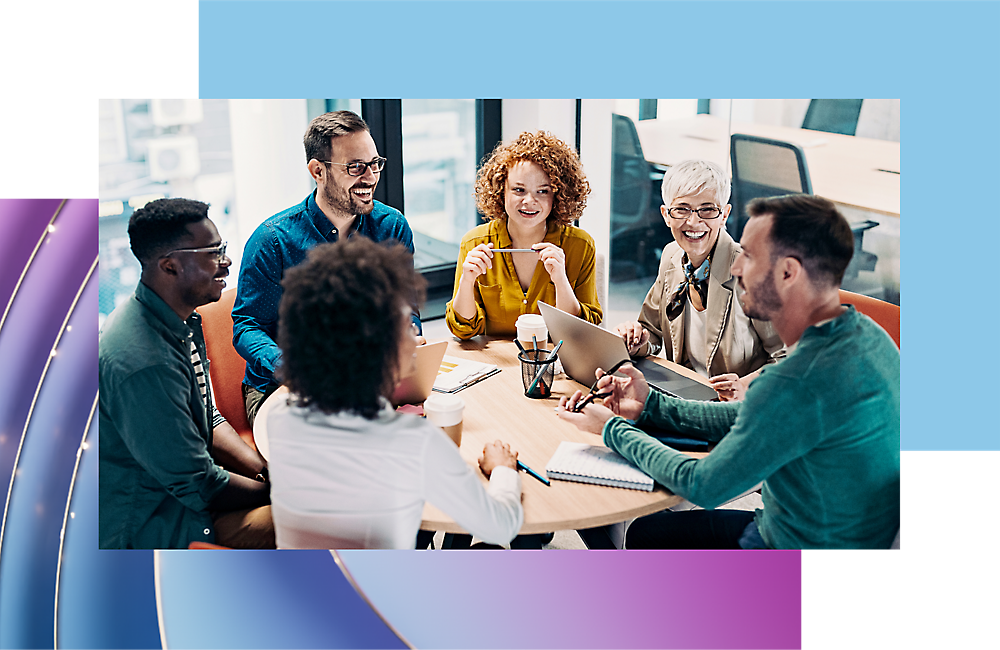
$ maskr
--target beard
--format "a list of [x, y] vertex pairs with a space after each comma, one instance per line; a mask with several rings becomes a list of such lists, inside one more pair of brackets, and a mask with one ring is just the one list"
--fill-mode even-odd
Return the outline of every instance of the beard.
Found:
[[356, 184], [347, 189], [333, 188], [329, 183], [323, 186], [323, 195], [328, 205], [339, 211], [354, 215], [368, 215], [372, 210], [374, 205], [374, 201], [370, 202], [366, 204], [357, 199], [350, 191], [356, 187], [375, 187], [362, 184]]
[[766, 279], [754, 286], [749, 288], [742, 284], [742, 278], [739, 286], [743, 291], [743, 298], [750, 297], [753, 303], [748, 307], [745, 300], [740, 300], [746, 316], [756, 320], [768, 321], [783, 308], [783, 303], [777, 292], [774, 282], [772, 267], [766, 275]]

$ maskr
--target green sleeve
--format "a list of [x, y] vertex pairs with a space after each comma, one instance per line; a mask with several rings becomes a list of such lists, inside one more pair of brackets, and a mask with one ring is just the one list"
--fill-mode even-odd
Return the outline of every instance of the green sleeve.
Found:
[[640, 427], [650, 425], [657, 428], [672, 430], [695, 438], [716, 442], [726, 435], [738, 417], [743, 402], [709, 402], [686, 400], [667, 396], [654, 390], [650, 390], [642, 413], [636, 423]]
[[755, 381], [741, 406], [727, 407], [727, 403], [705, 403], [685, 402], [655, 406], [648, 419], [663, 423], [683, 433], [697, 434], [699, 425], [707, 428], [700, 437], [713, 439], [726, 413], [735, 413], [734, 423], [712, 452], [704, 459], [695, 459], [669, 448], [617, 416], [609, 420], [603, 429], [603, 440], [608, 447], [619, 453], [673, 492], [704, 508], [713, 508], [737, 496], [770, 476], [778, 469], [813, 448], [822, 434], [815, 424], [822, 421], [818, 399], [798, 382], [772, 373]]
[[229, 473], [214, 463], [210, 455], [207, 442], [193, 420], [187, 397], [190, 393], [189, 377], [177, 369], [166, 365], [145, 368], [133, 374], [119, 384], [110, 399], [118, 420], [117, 425], [123, 441], [131, 454], [142, 467], [173, 496], [187, 507], [200, 512], [207, 509], [211, 500], [228, 485]]

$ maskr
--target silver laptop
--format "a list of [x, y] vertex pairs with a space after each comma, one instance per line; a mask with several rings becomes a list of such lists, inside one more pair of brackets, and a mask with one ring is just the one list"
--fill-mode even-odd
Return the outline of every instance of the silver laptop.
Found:
[[440, 369], [441, 363], [447, 347], [447, 340], [423, 345], [416, 348], [414, 366], [400, 381], [394, 391], [391, 401], [394, 407], [403, 404], [421, 404], [430, 394], [435, 380]]
[[[538, 306], [545, 321], [552, 342], [564, 341], [559, 356], [567, 374], [580, 383], [590, 386], [594, 383], [596, 368], [608, 369], [620, 361], [629, 358], [628, 351], [622, 338], [615, 333], [571, 315], [545, 303], [539, 302]], [[686, 399], [706, 401], [717, 399], [717, 392], [710, 387], [673, 371], [647, 359], [634, 359], [631, 363], [641, 371], [652, 388], [669, 395]]]

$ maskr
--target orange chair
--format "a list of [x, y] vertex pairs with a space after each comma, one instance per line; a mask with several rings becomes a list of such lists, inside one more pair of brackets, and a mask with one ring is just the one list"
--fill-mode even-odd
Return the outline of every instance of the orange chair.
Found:
[[197, 311], [201, 314], [207, 353], [210, 362], [210, 375], [217, 408], [247, 444], [256, 450], [252, 430], [247, 419], [241, 386], [245, 373], [245, 361], [235, 349], [232, 343], [233, 335], [232, 309], [235, 301], [236, 288], [223, 291], [220, 301], [200, 306]]
[[188, 549], [193, 550], [229, 550], [229, 547], [222, 546], [205, 542], [193, 541], [189, 543]]
[[895, 343], [900, 349], [900, 307], [874, 298], [840, 289], [840, 304], [853, 304], [858, 311], [866, 315], [876, 322], [888, 333]]

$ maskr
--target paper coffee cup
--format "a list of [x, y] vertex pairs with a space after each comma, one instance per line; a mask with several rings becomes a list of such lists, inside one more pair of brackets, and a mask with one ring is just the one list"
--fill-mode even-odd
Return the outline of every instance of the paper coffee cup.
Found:
[[543, 317], [537, 314], [523, 314], [516, 320], [515, 324], [517, 331], [517, 338], [525, 349], [530, 350], [532, 345], [532, 335], [536, 338], [539, 349], [544, 349], [547, 343], [548, 333]]
[[424, 402], [424, 412], [428, 420], [440, 428], [460, 447], [461, 443], [462, 428], [464, 411], [464, 401], [461, 397], [452, 394], [432, 393]]

